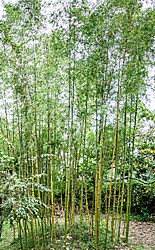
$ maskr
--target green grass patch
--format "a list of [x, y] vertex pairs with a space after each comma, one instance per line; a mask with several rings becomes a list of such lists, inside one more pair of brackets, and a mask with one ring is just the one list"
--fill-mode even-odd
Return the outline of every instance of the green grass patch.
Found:
[[[23, 226], [21, 241], [19, 238], [13, 239], [11, 230], [8, 224], [4, 225], [4, 228], [2, 236], [3, 240], [0, 244], [0, 250], [21, 250], [21, 242], [23, 250], [31, 250], [29, 249], [37, 250], [50, 249], [48, 250], [55, 249], [65, 249], [65, 237], [64, 222], [62, 221], [55, 223], [55, 229], [56, 230], [52, 229], [52, 238], [50, 235], [50, 225], [43, 226], [40, 224], [37, 231], [36, 231], [35, 227], [33, 231], [34, 233], [35, 245], [31, 235], [27, 233], [27, 237], [24, 236], [24, 228]], [[68, 226], [67, 234], [67, 238], [66, 245], [68, 250], [91, 250], [95, 249], [94, 244], [94, 229], [90, 228], [90, 226], [87, 221], [83, 221], [82, 227], [79, 220], [75, 220], [74, 226]], [[105, 232], [105, 225], [103, 222], [100, 232], [100, 248], [104, 250]], [[107, 249], [114, 249], [114, 248], [111, 242], [110, 235], [110, 230], [109, 233], [107, 245]], [[30, 225], [28, 225], [28, 226], [30, 230]]]
[[10, 228], [9, 224], [4, 224], [3, 230], [2, 233], [2, 241], [0, 241], [0, 250], [16, 250], [12, 244], [13, 242], [13, 235]]

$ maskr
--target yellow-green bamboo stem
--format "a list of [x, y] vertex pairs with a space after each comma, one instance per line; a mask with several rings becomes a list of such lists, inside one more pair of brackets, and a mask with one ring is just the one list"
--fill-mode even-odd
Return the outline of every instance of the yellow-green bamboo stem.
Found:
[[85, 192], [86, 204], [86, 208], [88, 219], [88, 224], [91, 225], [90, 221], [91, 223], [91, 221], [89, 209], [88, 202], [88, 196], [87, 183], [85, 183]]
[[[110, 185], [108, 199], [108, 204], [106, 218], [106, 225], [105, 240], [105, 247], [104, 249], [106, 250], [107, 244], [108, 233], [109, 225], [110, 208], [111, 203], [112, 189], [112, 179], [114, 174], [115, 168], [115, 159], [116, 143], [116, 132], [115, 130], [114, 143], [112, 158], [111, 172], [110, 177]], [[112, 229], [113, 231], [113, 228]]]
[[35, 249], [35, 243], [34, 230], [33, 217], [32, 215], [30, 225], [31, 230], [32, 244]]
[[27, 228], [27, 221], [25, 220], [23, 221], [24, 225], [24, 233], [25, 241], [26, 245], [25, 243], [25, 249], [28, 250], [28, 241]]
[[68, 212], [69, 208], [68, 210], [69, 195], [69, 189], [68, 191], [69, 185], [69, 170], [68, 161], [67, 159], [66, 166], [66, 178], [65, 193], [65, 235], [64, 239], [65, 243], [64, 241], [65, 245], [65, 250], [67, 247], [67, 237], [68, 221]]
[[[132, 140], [131, 155], [131, 160], [129, 172], [129, 176], [128, 189], [127, 206], [126, 221], [126, 241], [128, 244], [129, 232], [130, 215], [131, 211], [131, 201], [132, 185], [132, 179], [133, 165], [134, 151], [135, 141], [135, 137], [137, 122], [137, 118], [138, 102], [138, 94], [136, 94], [135, 99], [136, 97], [135, 103], [135, 107], [134, 120], [134, 124], [132, 136]], [[134, 97], [131, 97], [131, 108], [132, 106], [132, 100], [133, 102], [132, 98]], [[130, 117], [130, 123], [131, 121], [131, 115]], [[130, 124], [131, 126], [131, 123]]]
[[53, 233], [52, 237], [53, 237], [55, 248], [56, 246], [56, 240], [55, 225], [55, 220], [54, 205], [54, 196], [53, 181], [53, 170], [52, 155], [52, 149], [50, 145], [50, 181], [51, 197], [51, 201], [52, 215], [51, 213], [52, 219], [51, 224]]
[[35, 218], [34, 220], [35, 222], [35, 227], [36, 235], [36, 239], [38, 244], [38, 248], [39, 250], [41, 246], [40, 245], [39, 233], [38, 235], [39, 231], [39, 220]]
[[18, 237], [20, 241], [20, 245], [21, 249], [23, 249], [22, 236], [22, 229], [21, 220], [19, 220], [18, 223]]

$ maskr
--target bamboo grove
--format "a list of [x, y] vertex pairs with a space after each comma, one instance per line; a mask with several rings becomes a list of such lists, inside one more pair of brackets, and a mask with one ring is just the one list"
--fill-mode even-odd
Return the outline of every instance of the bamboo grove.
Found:
[[[132, 200], [132, 181], [134, 166], [134, 155], [137, 144], [137, 135], [141, 125], [141, 109], [146, 92], [149, 85], [149, 70], [153, 65], [154, 54], [155, 12], [153, 8], [143, 8], [141, 1], [135, 0], [75, 1], [64, 1], [18, 0], [13, 4], [9, 3], [5, 4], [5, 11], [0, 21], [0, 92], [1, 104], [0, 142], [2, 191], [0, 196], [1, 202], [1, 226], [5, 216], [11, 221], [12, 229], [12, 234], [20, 239], [20, 249], [30, 249], [27, 239], [32, 238], [32, 249], [47, 249], [47, 240], [51, 245], [51, 249], [60, 249], [59, 224], [63, 227], [63, 245], [62, 249], [85, 249], [80, 245], [85, 224], [87, 228], [87, 238], [93, 243], [88, 249], [109, 249], [123, 239], [128, 243], [130, 224], [130, 219]], [[56, 210], [61, 210], [62, 218], [58, 218]], [[79, 221], [79, 230], [76, 236], [77, 221]], [[78, 238], [78, 248], [73, 245]]]

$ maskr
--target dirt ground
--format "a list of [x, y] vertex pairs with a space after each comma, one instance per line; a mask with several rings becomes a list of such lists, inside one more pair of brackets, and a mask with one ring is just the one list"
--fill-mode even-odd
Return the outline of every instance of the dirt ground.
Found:
[[134, 250], [132, 249], [141, 250], [155, 250], [155, 223], [153, 222], [141, 222], [134, 221], [130, 222], [130, 230], [129, 243], [128, 247], [127, 245], [118, 246], [117, 249], [122, 250], [124, 249], [129, 250]]

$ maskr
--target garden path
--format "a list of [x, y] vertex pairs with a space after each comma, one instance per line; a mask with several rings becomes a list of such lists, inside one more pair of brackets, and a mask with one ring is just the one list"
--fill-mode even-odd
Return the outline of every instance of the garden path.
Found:
[[129, 242], [129, 246], [126, 245], [126, 244], [119, 246], [116, 247], [116, 249], [123, 250], [123, 249], [130, 250], [135, 250], [133, 249], [140, 250], [155, 250], [155, 222], [145, 222], [131, 221], [130, 224], [130, 231]]

